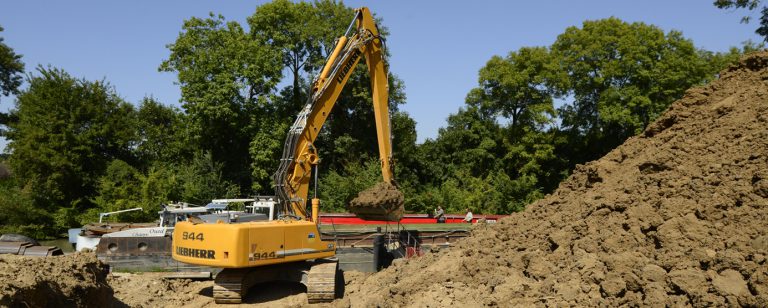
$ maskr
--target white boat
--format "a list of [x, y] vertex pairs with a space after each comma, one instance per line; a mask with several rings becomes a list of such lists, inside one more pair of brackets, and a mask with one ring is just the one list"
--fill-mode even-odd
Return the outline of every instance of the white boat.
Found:
[[102, 223], [102, 218], [110, 216], [119, 213], [142, 209], [139, 208], [106, 213], [101, 213], [99, 223], [95, 223], [89, 224], [81, 228], [70, 229], [69, 234], [70, 242], [74, 244], [76, 251], [94, 251], [103, 237], [162, 237], [171, 235], [176, 222], [186, 219], [189, 215], [201, 215], [211, 212], [206, 207], [194, 206], [187, 203], [174, 203], [176, 204], [163, 205], [163, 210], [158, 212], [160, 219], [157, 223]]

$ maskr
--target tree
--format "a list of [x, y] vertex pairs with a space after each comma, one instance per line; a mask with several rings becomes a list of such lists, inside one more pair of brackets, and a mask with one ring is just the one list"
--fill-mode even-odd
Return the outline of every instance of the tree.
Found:
[[109, 212], [137, 208], [142, 208], [142, 211], [124, 213], [117, 218], [121, 221], [133, 222], [144, 221], [150, 221], [155, 219], [158, 210], [160, 210], [159, 205], [152, 206], [144, 203], [142, 199], [141, 188], [144, 177], [140, 171], [122, 160], [117, 159], [110, 162], [107, 167], [104, 175], [99, 178], [98, 183], [98, 194], [92, 201], [98, 206], [89, 210], [79, 218], [80, 223], [84, 224], [98, 220], [98, 213], [103, 212]]
[[177, 108], [165, 106], [152, 98], [144, 98], [139, 107], [137, 114], [138, 143], [135, 150], [140, 162], [141, 170], [146, 171], [148, 167], [158, 163], [166, 164], [173, 163], [179, 163], [190, 160], [193, 152], [189, 143], [192, 138], [184, 121], [185, 117]]
[[[329, 55], [335, 47], [336, 43], [336, 39], [345, 33], [354, 15], [354, 10], [340, 2], [333, 0], [314, 0], [313, 7], [315, 11], [314, 17], [317, 25], [314, 29], [316, 38], [325, 55]], [[324, 58], [315, 58], [320, 62], [313, 65], [316, 67], [323, 66]], [[381, 24], [381, 20], [377, 20], [377, 23]]]
[[[321, 206], [323, 211], [334, 212], [347, 212], [347, 206], [352, 199], [356, 197], [359, 192], [371, 187], [381, 180], [381, 166], [378, 159], [370, 159], [362, 164], [346, 164], [344, 170], [331, 170], [320, 178], [320, 184], [322, 189], [318, 191], [319, 197], [323, 202]], [[311, 189], [310, 194], [315, 193]]]
[[[93, 82], [74, 78], [60, 69], [38, 67], [38, 76], [28, 77], [29, 88], [20, 92], [11, 114], [19, 120], [10, 123], [8, 132], [10, 155], [9, 162], [20, 185], [30, 192], [36, 207], [54, 213], [60, 208], [68, 208], [81, 211], [93, 206], [91, 199], [96, 193], [99, 178], [113, 159], [120, 159], [127, 162], [135, 162], [132, 150], [136, 143], [135, 112], [132, 106], [121, 99], [108, 84], [102, 81]], [[70, 220], [64, 216], [60, 221], [64, 222]]]
[[232, 198], [240, 195], [240, 189], [238, 185], [227, 180], [223, 173], [224, 168], [222, 164], [215, 161], [209, 153], [196, 152], [191, 164], [185, 165], [177, 166], [178, 177], [181, 189], [181, 194], [179, 199], [198, 204], [204, 204], [212, 199], [223, 198]]
[[[17, 55], [12, 48], [3, 43], [4, 38], [0, 36], [0, 93], [5, 96], [18, 93], [18, 88], [22, 82], [22, 74], [24, 70], [24, 65], [21, 61], [21, 55]], [[0, 26], [0, 33], [5, 29]]]
[[[222, 16], [211, 16], [206, 19], [193, 18], [185, 22], [182, 32], [174, 44], [170, 45], [171, 55], [161, 66], [160, 70], [177, 72], [182, 89], [183, 107], [189, 118], [189, 135], [194, 136], [192, 144], [211, 153], [213, 161], [223, 163], [224, 177], [240, 185], [241, 189], [264, 192], [272, 186], [271, 176], [278, 165], [287, 129], [304, 102], [311, 77], [317, 74], [334, 46], [334, 39], [343, 33], [353, 16], [353, 10], [340, 2], [325, 0], [308, 3], [296, 3], [278, 0], [258, 7], [248, 21], [250, 32], [246, 33], [238, 23], [225, 21]], [[364, 164], [377, 151], [368, 73], [362, 62], [354, 71], [316, 143], [321, 152], [321, 173], [334, 169], [343, 171], [346, 164]], [[403, 84], [395, 75], [390, 75], [390, 111], [397, 112], [397, 105], [404, 103]], [[291, 72], [292, 83], [274, 94], [274, 87], [281, 81], [284, 68]], [[386, 35], [386, 28], [380, 27], [381, 34]], [[250, 84], [263, 85], [255, 88]]]
[[[563, 75], [558, 63], [546, 47], [524, 47], [516, 51], [510, 52], [506, 58], [493, 56], [479, 72], [479, 87], [472, 90], [467, 97], [467, 105], [478, 107], [478, 112], [486, 117], [503, 119], [504, 124], [500, 129], [501, 134], [499, 160], [495, 163], [513, 181], [520, 181], [525, 184], [518, 196], [524, 197], [533, 192], [549, 189], [552, 182], [560, 181], [561, 174], [555, 170], [562, 165], [554, 154], [553, 135], [549, 130], [554, 129], [556, 114], [552, 98], [558, 93], [557, 89], [563, 81]], [[498, 174], [493, 179], [501, 179]]]
[[50, 212], [35, 206], [32, 192], [27, 188], [22, 188], [12, 179], [2, 179], [0, 182], [0, 208], [0, 234], [9, 233], [14, 233], [23, 234], [35, 238], [44, 238], [48, 235], [54, 233], [54, 219]]
[[[717, 7], [721, 9], [743, 9], [745, 8], [750, 11], [757, 9], [759, 7], [761, 0], [715, 0], [713, 4]], [[765, 38], [763, 39], [768, 42], [768, 7], [762, 6], [760, 13], [760, 18], [759, 27], [755, 31], [755, 33]], [[748, 16], [744, 16], [741, 21], [743, 23], [748, 23], [752, 19]]]
[[[17, 55], [10, 47], [3, 43], [4, 38], [0, 36], [0, 95], [5, 96], [18, 93], [18, 88], [22, 82], [22, 74], [24, 70], [24, 65], [21, 61], [21, 55]], [[13, 118], [6, 113], [0, 112], [0, 137], [4, 136], [5, 131], [2, 127], [8, 124]], [[0, 33], [4, 30], [1, 26], [0, 28]]]
[[406, 112], [399, 111], [391, 115], [392, 137], [392, 141], [394, 161], [395, 178], [401, 188], [406, 187], [411, 187], [415, 189], [419, 184], [419, 177], [417, 170], [422, 167], [421, 161], [419, 161], [418, 150], [416, 143], [417, 138], [416, 123]]
[[524, 128], [541, 129], [546, 125], [552, 124], [556, 113], [553, 106], [552, 85], [557, 63], [551, 60], [548, 50], [542, 47], [525, 47], [516, 52], [510, 52], [506, 58], [493, 56], [479, 72], [479, 87], [468, 94], [467, 104], [478, 106], [481, 112], [490, 115], [503, 117], [510, 121], [508, 129], [516, 139]]
[[252, 178], [254, 179], [251, 190], [260, 194], [268, 195], [272, 193], [271, 188], [273, 187], [272, 180], [272, 176], [276, 168], [276, 164], [280, 158], [279, 154], [282, 153], [284, 139], [289, 126], [288, 121], [278, 122], [273, 124], [273, 129], [269, 131], [264, 131], [260, 132], [253, 137], [250, 144], [249, 152], [252, 159], [251, 168]]
[[569, 134], [571, 141], [569, 148], [575, 151], [567, 155], [581, 162], [600, 157], [629, 137], [640, 132], [675, 100], [682, 96], [685, 90], [708, 79], [714, 73], [708, 71], [709, 66], [701, 60], [691, 41], [684, 38], [680, 32], [672, 31], [665, 33], [657, 27], [639, 23], [626, 23], [614, 17], [601, 20], [584, 22], [582, 28], [570, 27], [559, 36], [551, 48], [553, 55], [559, 62], [567, 77], [560, 85], [559, 92], [564, 93], [561, 97], [572, 102], [560, 109], [563, 127]]
[[214, 161], [223, 163], [224, 177], [247, 188], [251, 183], [251, 173], [246, 169], [251, 163], [248, 149], [253, 136], [259, 132], [272, 131], [269, 125], [275, 121], [270, 115], [274, 112], [272, 93], [281, 76], [280, 52], [273, 47], [251, 39], [237, 22], [225, 22], [224, 17], [211, 15], [208, 19], [192, 18], [184, 22], [183, 30], [174, 43], [168, 46], [171, 51], [170, 57], [161, 64], [160, 70], [177, 72], [182, 92], [182, 106], [186, 112], [190, 123], [189, 132], [195, 139], [191, 141], [196, 147], [210, 153]]
[[494, 117], [482, 114], [478, 107], [468, 106], [449, 116], [447, 127], [439, 129], [436, 151], [426, 159], [445, 162], [446, 166], [442, 167], [445, 172], [442, 178], [454, 176], [460, 170], [464, 170], [469, 175], [476, 177], [484, 177], [492, 170], [499, 168], [497, 159], [503, 152], [501, 146], [503, 142], [501, 128]]
[[317, 36], [320, 21], [311, 3], [302, 2], [294, 3], [287, 0], [277, 0], [258, 7], [253, 15], [248, 18], [248, 23], [251, 29], [251, 37], [254, 41], [281, 49], [283, 65], [288, 68], [293, 77], [291, 100], [291, 106], [298, 109], [304, 101], [304, 95], [300, 86], [301, 71], [311, 72], [318, 69], [315, 66], [322, 57], [320, 46]]

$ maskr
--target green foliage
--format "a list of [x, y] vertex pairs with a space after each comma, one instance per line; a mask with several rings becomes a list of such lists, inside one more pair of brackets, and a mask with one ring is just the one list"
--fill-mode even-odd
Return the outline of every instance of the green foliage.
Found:
[[272, 175], [275, 170], [275, 163], [280, 159], [279, 154], [283, 147], [283, 139], [288, 129], [288, 122], [276, 123], [272, 131], [263, 131], [256, 134], [251, 141], [249, 151], [252, 159], [251, 168], [252, 176], [254, 180], [251, 189], [255, 192], [262, 192], [258, 195], [268, 195], [272, 193]]
[[98, 206], [90, 210], [80, 218], [82, 224], [98, 220], [98, 213], [103, 212], [110, 212], [142, 207], [143, 211], [139, 211], [122, 213], [115, 217], [121, 221], [146, 221], [155, 219], [159, 205], [148, 209], [142, 201], [141, 186], [144, 178], [140, 171], [125, 162], [121, 160], [113, 160], [108, 166], [105, 173], [99, 180], [99, 184], [98, 195], [93, 202]]
[[[182, 32], [174, 44], [170, 45], [171, 55], [159, 68], [164, 71], [177, 72], [182, 89], [183, 107], [189, 117], [191, 143], [212, 154], [213, 161], [223, 163], [225, 179], [239, 184], [242, 189], [266, 193], [272, 186], [271, 177], [276, 167], [287, 127], [301, 108], [312, 76], [317, 74], [335, 45], [334, 40], [345, 31], [353, 16], [353, 10], [340, 2], [323, 0], [311, 3], [282, 1], [275, 1], [259, 6], [248, 20], [249, 34], [237, 22], [226, 22], [222, 16], [211, 16], [205, 19], [193, 18], [185, 22]], [[321, 152], [321, 174], [328, 170], [341, 170], [346, 164], [362, 164], [378, 152], [376, 141], [368, 73], [361, 61], [348, 82], [316, 143]], [[391, 74], [390, 83], [390, 109], [395, 113], [398, 104], [404, 103], [403, 82]], [[293, 79], [291, 84], [273, 95], [272, 89], [282, 79], [282, 69], [288, 69]], [[250, 166], [249, 181], [245, 181], [245, 166]], [[386, 36], [386, 27], [379, 28]], [[249, 87], [253, 84], [264, 85], [259, 87]]]
[[406, 205], [411, 209], [427, 213], [439, 204], [449, 212], [460, 213], [469, 208], [478, 213], [492, 214], [509, 213], [522, 210], [526, 204], [542, 197], [542, 185], [539, 179], [546, 183], [551, 180], [559, 181], [561, 174], [552, 174], [551, 166], [557, 166], [558, 160], [554, 153], [554, 146], [550, 143], [551, 134], [535, 130], [536, 124], [531, 123], [533, 127], [520, 125], [514, 128], [511, 123], [504, 126], [497, 123], [494, 117], [484, 116], [475, 103], [449, 117], [449, 126], [441, 130], [437, 140], [427, 142], [420, 147], [422, 160], [432, 163], [422, 165], [431, 170], [420, 175], [432, 177], [431, 184], [417, 197], [406, 200]]
[[[4, 38], [0, 36], [0, 95], [5, 96], [12, 94], [18, 94], [18, 89], [22, 82], [22, 74], [24, 71], [24, 65], [21, 59], [21, 55], [17, 55], [12, 48], [3, 43]], [[0, 137], [5, 136], [6, 132], [4, 127], [14, 120], [13, 116], [3, 112], [0, 112]], [[1, 26], [0, 28], [0, 33], [4, 30]]]
[[178, 171], [182, 189], [180, 199], [197, 204], [204, 204], [209, 201], [216, 198], [231, 198], [240, 195], [239, 186], [224, 179], [223, 165], [214, 161], [212, 157], [209, 153], [196, 153], [190, 165], [179, 166]]
[[[3, 43], [4, 38], [0, 36], [0, 94], [6, 96], [10, 94], [17, 94], [22, 81], [22, 74], [24, 71], [24, 65], [21, 59], [21, 55], [16, 54], [10, 47]], [[1, 26], [0, 28], [0, 33], [4, 30]], [[2, 121], [0, 124], [4, 124]]]
[[558, 76], [552, 76], [556, 71], [557, 63], [552, 60], [547, 49], [541, 47], [527, 48], [522, 48], [517, 52], [510, 52], [506, 58], [495, 56], [480, 70], [479, 77], [480, 87], [472, 91], [468, 96], [467, 103], [479, 107], [481, 112], [486, 115], [501, 116], [510, 120], [508, 128], [513, 134], [519, 134], [524, 127], [539, 129], [551, 123], [555, 115], [551, 90], [548, 86]]
[[91, 82], [73, 78], [61, 70], [38, 68], [39, 75], [28, 78], [29, 88], [18, 95], [15, 107], [11, 112], [18, 120], [9, 124], [9, 148], [12, 154], [8, 160], [19, 182], [33, 195], [35, 206], [54, 213], [58, 207], [72, 207], [83, 211], [93, 205], [88, 198], [96, 193], [98, 177], [105, 171], [108, 163], [115, 158], [133, 162], [132, 148], [135, 144], [135, 112], [131, 105], [121, 100], [105, 82]]
[[761, 1], [759, 0], [715, 0], [714, 3], [715, 6], [721, 9], [738, 8], [747, 8], [750, 10], [756, 9]]
[[183, 187], [181, 177], [174, 165], [157, 164], [149, 168], [141, 187], [141, 196], [146, 205], [156, 205], [165, 204], [169, 202], [182, 201], [192, 202], [182, 198], [183, 192]]
[[141, 162], [141, 170], [146, 170], [147, 167], [154, 162], [175, 162], [188, 160], [192, 158], [189, 146], [191, 137], [185, 122], [185, 116], [177, 108], [165, 106], [159, 102], [152, 98], [144, 98], [141, 103], [137, 115], [138, 144], [135, 150]]
[[271, 46], [251, 39], [237, 22], [225, 22], [224, 17], [211, 15], [208, 19], [192, 18], [184, 22], [183, 30], [173, 45], [169, 45], [171, 56], [159, 66], [162, 71], [176, 72], [182, 91], [182, 105], [188, 116], [190, 137], [194, 146], [210, 153], [214, 160], [223, 164], [225, 178], [245, 187], [250, 186], [251, 175], [247, 168], [251, 161], [248, 152], [249, 144], [255, 134], [261, 130], [269, 132], [270, 128], [260, 126], [260, 122], [269, 123], [275, 122], [269, 116], [272, 107], [268, 105], [270, 96], [281, 76], [280, 53]]
[[416, 144], [417, 135], [416, 128], [416, 122], [405, 112], [400, 111], [391, 115], [392, 137], [393, 148], [398, 150], [393, 152], [394, 160], [395, 179], [401, 187], [417, 187], [419, 184], [418, 170], [422, 168], [422, 164], [418, 156], [418, 148]]
[[557, 86], [559, 92], [567, 94], [562, 98], [573, 101], [560, 109], [563, 129], [569, 133], [571, 152], [565, 156], [574, 157], [581, 161], [588, 161], [599, 157], [620, 144], [627, 138], [640, 132], [690, 87], [702, 83], [714, 75], [707, 63], [702, 60], [692, 42], [676, 31], [665, 33], [657, 27], [639, 23], [626, 23], [614, 17], [601, 20], [584, 22], [582, 28], [570, 27], [559, 36], [551, 48], [553, 56], [558, 60], [567, 78]]
[[[741, 48], [732, 47], [726, 52], [714, 52], [703, 50], [698, 51], [700, 57], [708, 66], [706, 70], [708, 72], [712, 72], [717, 73], [721, 70], [726, 68], [730, 65], [738, 62], [739, 59], [742, 55], [762, 50], [765, 48], [764, 43], [756, 43], [751, 41], [747, 41], [742, 44]], [[706, 77], [708, 81], [718, 76], [716, 74], [712, 74]]]
[[20, 188], [18, 184], [9, 179], [0, 180], [0, 215], [0, 234], [7, 233], [14, 233], [23, 234], [35, 238], [45, 238], [51, 234], [56, 234], [52, 227], [54, 219], [50, 213], [42, 209], [35, 206], [32, 194], [29, 189]]
[[[293, 79], [291, 95], [288, 99], [294, 108], [298, 108], [306, 96], [300, 87], [301, 71], [310, 72], [317, 71], [322, 63], [323, 56], [319, 39], [322, 27], [321, 22], [334, 20], [323, 20], [313, 5], [305, 2], [292, 2], [285, 0], [277, 0], [258, 7], [253, 15], [248, 18], [248, 24], [252, 30], [251, 35], [253, 40], [262, 44], [273, 46], [282, 52], [282, 64], [291, 72]], [[322, 7], [328, 7], [330, 13], [334, 12], [332, 6], [326, 5]], [[343, 4], [338, 4], [343, 8]]]
[[146, 176], [139, 170], [120, 160], [115, 160], [111, 162], [105, 173], [99, 180], [98, 195], [93, 199], [96, 206], [78, 217], [81, 224], [98, 220], [98, 213], [115, 211], [140, 207], [144, 211], [128, 212], [115, 216], [113, 220], [130, 222], [153, 221], [157, 219], [157, 213], [162, 209], [161, 205], [169, 202], [182, 201], [202, 205], [218, 198], [231, 198], [239, 196], [239, 187], [223, 178], [222, 165], [213, 161], [210, 154], [197, 152], [187, 164], [156, 164], [148, 169]]
[[[319, 198], [322, 199], [321, 210], [325, 212], [346, 212], [347, 205], [360, 192], [375, 185], [376, 183], [381, 181], [381, 171], [378, 159], [374, 160], [370, 160], [363, 164], [359, 164], [353, 163], [346, 165], [342, 171], [332, 170], [326, 174], [321, 176], [319, 184], [322, 189], [318, 191]], [[313, 194], [312, 190], [309, 194]]]

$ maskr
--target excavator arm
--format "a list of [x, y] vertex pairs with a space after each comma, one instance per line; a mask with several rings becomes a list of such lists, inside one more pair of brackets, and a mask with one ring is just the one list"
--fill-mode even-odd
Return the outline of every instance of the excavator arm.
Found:
[[[383, 180], [388, 183], [393, 184], [392, 151], [388, 104], [388, 79], [384, 57], [384, 44], [370, 11], [366, 8], [356, 9], [356, 14], [346, 34], [339, 38], [333, 52], [328, 58], [321, 72], [313, 82], [309, 99], [288, 132], [279, 168], [274, 175], [276, 194], [278, 201], [282, 206], [282, 215], [303, 219], [307, 219], [307, 199], [312, 171], [319, 162], [318, 152], [314, 143], [345, 85], [361, 57], [365, 58], [370, 74], [379, 151]], [[317, 213], [316, 207], [313, 206], [313, 214]], [[354, 33], [349, 34], [354, 27]]]

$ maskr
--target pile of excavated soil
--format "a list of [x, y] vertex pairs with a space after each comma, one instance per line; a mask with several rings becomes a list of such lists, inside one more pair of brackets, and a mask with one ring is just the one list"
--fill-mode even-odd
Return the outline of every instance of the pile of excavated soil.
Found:
[[97, 260], [93, 254], [71, 254], [73, 255], [50, 257], [30, 257], [11, 255], [0, 255], [0, 307], [108, 307], [112, 305], [113, 299], [113, 291], [106, 281], [108, 271], [105, 265]]
[[341, 306], [473, 306], [477, 305], [616, 306], [768, 306], [768, 148], [768, 52], [745, 56], [739, 64], [721, 72], [720, 79], [704, 87], [691, 89], [641, 135], [631, 138], [601, 159], [581, 166], [552, 194], [493, 226], [475, 228], [474, 235], [449, 250], [410, 260], [347, 285], [345, 298], [334, 304]]
[[404, 210], [404, 195], [398, 190], [396, 186], [386, 182], [380, 182], [372, 187], [359, 193], [357, 197], [350, 202], [349, 211], [355, 214], [362, 219], [375, 220], [382, 220], [397, 221], [402, 217]]

